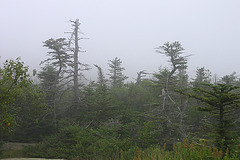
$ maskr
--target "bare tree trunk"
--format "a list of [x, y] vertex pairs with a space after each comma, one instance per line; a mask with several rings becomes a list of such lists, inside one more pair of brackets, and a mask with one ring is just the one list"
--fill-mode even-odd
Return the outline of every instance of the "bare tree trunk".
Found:
[[165, 90], [164, 89], [165, 93], [163, 97], [163, 109], [168, 113], [169, 108], [167, 108], [168, 102], [168, 98], [170, 98], [169, 95], [170, 97], [169, 92], [169, 87], [170, 81], [172, 77], [172, 76], [175, 72], [177, 69], [175, 66], [175, 64], [173, 69], [169, 74], [166, 81]]
[[72, 23], [74, 23], [73, 27], [74, 25], [74, 34], [75, 40], [74, 38], [75, 43], [74, 54], [74, 92], [75, 98], [74, 96], [74, 101], [77, 102], [80, 100], [78, 86], [79, 86], [78, 79], [78, 55], [79, 51], [78, 40], [79, 42], [78, 34], [79, 26], [80, 24], [78, 19]]

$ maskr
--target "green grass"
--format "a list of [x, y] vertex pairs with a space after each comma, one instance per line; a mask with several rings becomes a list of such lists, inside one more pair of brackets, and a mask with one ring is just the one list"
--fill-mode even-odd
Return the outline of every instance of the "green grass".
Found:
[[25, 157], [25, 156], [22, 150], [5, 150], [1, 152], [0, 158], [21, 158]]

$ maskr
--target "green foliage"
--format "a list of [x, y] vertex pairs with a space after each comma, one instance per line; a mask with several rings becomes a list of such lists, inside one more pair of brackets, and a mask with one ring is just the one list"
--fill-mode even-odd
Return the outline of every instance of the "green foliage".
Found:
[[110, 68], [109, 70], [110, 72], [111, 73], [107, 75], [111, 76], [108, 78], [110, 78], [110, 82], [112, 87], [122, 87], [124, 83], [124, 81], [129, 77], [124, 76], [122, 72], [125, 70], [121, 65], [122, 61], [119, 58], [115, 57], [115, 59], [111, 60], [110, 59], [108, 64]]
[[202, 68], [197, 68], [196, 75], [195, 79], [194, 80], [193, 84], [195, 87], [200, 86], [201, 86], [201, 83], [210, 83], [211, 81], [211, 73], [207, 68], [206, 70], [203, 66]]
[[144, 83], [148, 83], [145, 81], [143, 81], [138, 84], [140, 85], [138, 85], [131, 83], [127, 85], [128, 95], [128, 100], [127, 102], [129, 107], [130, 107], [134, 110], [141, 112], [148, 111], [148, 108], [145, 107], [145, 105], [153, 102], [154, 100], [154, 94], [150, 92], [152, 88], [149, 86], [144, 86]]
[[193, 93], [188, 93], [180, 91], [179, 92], [188, 96], [199, 100], [207, 105], [206, 107], [198, 107], [199, 110], [209, 112], [213, 118], [214, 118], [216, 123], [213, 124], [212, 138], [214, 139], [214, 143], [218, 149], [223, 149], [221, 150], [226, 151], [228, 149], [232, 151], [233, 146], [236, 141], [236, 135], [234, 131], [234, 123], [233, 125], [234, 115], [235, 111], [239, 108], [240, 99], [240, 95], [238, 92], [234, 92], [235, 90], [239, 88], [239, 87], [228, 84], [219, 84], [216, 85], [204, 83], [203, 85], [209, 88], [208, 89], [197, 87], [193, 88]]
[[161, 123], [160, 121], [148, 121], [150, 122], [145, 122], [143, 127], [141, 131], [138, 133], [140, 134], [139, 137], [140, 145], [143, 147], [147, 147], [153, 145], [159, 144], [159, 143], [163, 144], [164, 138], [166, 138], [163, 133], [165, 128], [164, 127]]
[[121, 159], [146, 160], [189, 160], [220, 160], [237, 160], [240, 158], [238, 153], [234, 153], [230, 156], [228, 149], [225, 153], [221, 150], [219, 150], [215, 147], [211, 147], [206, 144], [206, 142], [195, 143], [193, 142], [189, 142], [186, 138], [183, 142], [179, 142], [175, 144], [174, 143], [171, 151], [167, 150], [166, 149], [166, 145], [163, 145], [163, 147], [159, 146], [154, 146], [144, 149], [142, 149], [138, 147], [134, 147], [130, 149], [125, 151], [121, 151]]
[[187, 57], [190, 57], [188, 56], [182, 56], [184, 49], [181, 44], [180, 42], [176, 41], [172, 43], [167, 42], [163, 45], [159, 47], [155, 48], [157, 49], [156, 52], [163, 54], [169, 57], [170, 58], [169, 61], [171, 64], [173, 68], [172, 73], [170, 73], [170, 75], [174, 73], [177, 69], [183, 69], [187, 67]]
[[0, 69], [1, 73], [0, 86], [0, 111], [1, 109], [0, 118], [0, 130], [1, 136], [6, 136], [5, 132], [6, 134], [13, 130], [14, 132], [6, 137], [0, 137], [6, 140], [19, 141], [39, 141], [43, 132], [45, 132], [48, 130], [42, 130], [43, 116], [47, 113], [47, 109], [48, 110], [43, 102], [44, 102], [45, 95], [41, 92], [37, 86], [33, 85], [27, 72], [29, 67], [25, 67], [23, 61], [22, 63], [18, 57], [15, 61], [11, 60], [7, 60], [4, 64], [3, 69]]
[[57, 77], [57, 70], [51, 65], [48, 65], [44, 66], [40, 72], [39, 71], [38, 77], [40, 80], [40, 85], [42, 89], [46, 90], [51, 92], [52, 91], [57, 88], [54, 88], [55, 84], [58, 83], [58, 78], [60, 77]]
[[223, 82], [225, 84], [234, 84], [239, 83], [239, 80], [236, 75], [236, 72], [233, 72], [233, 73], [229, 75], [225, 75], [225, 76], [221, 78], [221, 82]]
[[57, 133], [47, 138], [42, 142], [33, 147], [29, 147], [24, 152], [30, 154], [28, 155], [33, 157], [56, 158], [65, 158], [69, 159], [74, 158], [94, 159], [98, 158], [100, 159], [104, 159], [104, 157], [116, 157], [119, 150], [118, 145], [117, 147], [118, 142], [113, 138], [109, 136], [106, 130], [100, 130], [102, 129], [96, 130], [83, 128], [75, 126], [69, 126], [69, 127], [62, 129]]
[[[184, 50], [179, 42], [166, 43], [156, 51], [167, 56], [171, 64], [171, 68], [160, 69], [158, 73], [153, 74], [152, 79], [141, 79], [145, 71], [139, 71], [136, 83], [124, 83], [127, 77], [123, 75], [124, 68], [120, 67], [122, 63], [118, 57], [109, 61], [110, 78], [106, 79], [100, 66], [94, 65], [98, 70], [98, 79], [87, 84], [77, 83], [78, 77], [76, 73], [80, 69], [75, 66], [75, 74], [71, 71], [73, 67], [72, 54], [67, 54], [68, 44], [64, 38], [59, 39], [50, 39], [44, 42], [44, 46], [50, 50], [48, 59], [42, 62], [47, 63], [38, 74], [41, 81], [38, 85], [32, 85], [27, 73], [27, 69], [19, 59], [15, 61], [6, 61], [4, 68], [0, 70], [0, 134], [2, 139], [12, 141], [39, 142], [36, 146], [28, 147], [22, 152], [9, 151], [10, 154], [26, 154], [30, 157], [77, 159], [147, 159], [151, 160], [158, 159], [239, 159], [239, 148], [236, 144], [237, 138], [235, 125], [239, 119], [235, 118], [235, 113], [239, 113], [239, 88], [229, 84], [239, 85], [238, 80], [234, 73], [221, 79], [224, 84], [199, 84], [203, 82], [211, 82], [211, 72], [203, 68], [198, 69], [196, 77], [191, 84], [186, 73], [187, 63], [187, 56], [182, 55]], [[203, 141], [197, 142], [201, 138], [210, 139], [209, 135], [212, 139], [207, 144]], [[11, 135], [3, 137], [3, 133], [14, 131]], [[192, 140], [191, 144], [188, 140], [181, 141], [186, 137]], [[173, 91], [177, 89], [183, 89], [178, 93]], [[74, 75], [74, 84], [68, 83], [72, 81]], [[189, 85], [195, 86], [191, 91]], [[74, 87], [75, 93], [70, 89]], [[192, 97], [197, 100], [187, 98]], [[206, 134], [211, 131], [211, 135]]]
[[32, 83], [27, 72], [29, 67], [25, 67], [23, 62], [21, 62], [20, 58], [18, 58], [14, 61], [15, 60], [7, 60], [4, 64], [3, 68], [1, 69], [0, 70], [0, 117], [0, 135], [2, 135], [10, 132], [15, 123], [15, 119], [14, 115], [15, 113], [10, 112], [9, 106], [13, 103], [16, 97], [22, 90], [22, 89], [26, 87]]
[[[196, 106], [190, 106], [186, 112], [185, 111], [186, 117], [184, 118], [184, 122], [187, 127], [188, 134], [188, 138], [193, 140], [197, 140], [201, 138], [209, 138], [208, 134], [211, 130], [210, 124], [211, 120], [209, 117], [209, 113], [199, 111]], [[194, 103], [193, 101], [192, 104]]]
[[24, 150], [20, 150], [10, 149], [12, 150], [8, 150], [2, 151], [2, 154], [1, 152], [0, 157], [1, 159], [6, 158], [19, 158], [26, 157], [26, 156], [23, 151]]
[[170, 81], [167, 83], [171, 84], [168, 86], [168, 88], [170, 91], [176, 89], [177, 85], [176, 87], [177, 81], [177, 76], [175, 75], [171, 77], [171, 79], [168, 78], [168, 75], [169, 77], [171, 71], [166, 68], [160, 68], [158, 72], [152, 75], [154, 76], [154, 77], [152, 81], [154, 84], [155, 89], [157, 90], [156, 93], [158, 96], [162, 94], [162, 89], [166, 89], [166, 85], [167, 81]]
[[51, 133], [52, 133], [52, 129], [53, 127], [46, 116], [49, 112], [50, 108], [44, 103], [45, 94], [35, 85], [32, 85], [25, 88], [18, 92], [18, 94], [15, 99], [14, 103], [10, 106], [11, 113], [15, 113], [15, 120], [17, 125], [15, 126], [13, 131], [15, 131], [10, 135], [9, 135], [7, 139], [11, 141], [26, 142], [33, 142], [40, 141], [42, 137]]
[[[68, 43], [65, 38], [61, 38], [55, 39], [52, 38], [45, 41], [43, 46], [48, 48], [50, 50], [48, 53], [49, 58], [40, 63], [42, 64], [47, 62], [47, 64], [38, 75], [41, 80], [41, 84], [42, 88], [46, 93], [47, 91], [47, 97], [46, 97], [48, 105], [52, 107], [52, 121], [55, 128], [57, 125], [57, 115], [58, 115], [57, 111], [59, 106], [58, 105], [57, 101], [59, 101], [60, 97], [59, 95], [60, 91], [66, 83], [66, 82], [63, 81], [73, 76], [69, 72], [68, 67], [73, 67], [73, 63], [72, 63], [71, 59], [73, 56], [67, 53], [68, 47]], [[62, 76], [67, 73], [71, 75], [67, 77], [68, 78]]]
[[111, 98], [110, 100], [109, 92], [106, 87], [93, 83], [85, 87], [84, 88], [82, 92], [85, 96], [82, 99], [82, 108], [80, 114], [79, 112], [79, 116], [78, 120], [81, 120], [89, 123], [90, 127], [94, 127], [95, 128], [97, 127], [109, 119], [111, 119], [113, 113], [112, 112], [112, 107], [110, 104]]
[[52, 38], [45, 41], [43, 46], [46, 47], [52, 51], [49, 51], [47, 55], [51, 57], [41, 63], [51, 62], [53, 66], [57, 67], [61, 73], [62, 69], [66, 68], [67, 66], [70, 62], [71, 55], [67, 54], [68, 43], [65, 38], [61, 38], [55, 39]]

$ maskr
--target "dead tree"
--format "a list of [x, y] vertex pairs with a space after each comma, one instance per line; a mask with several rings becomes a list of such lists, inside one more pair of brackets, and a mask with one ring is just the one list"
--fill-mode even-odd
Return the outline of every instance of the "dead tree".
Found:
[[[79, 40], [83, 39], [87, 39], [85, 38], [79, 38], [79, 25], [80, 27], [79, 19], [74, 20], [76, 21], [69, 21], [71, 22], [73, 27], [73, 31], [71, 32], [65, 32], [67, 33], [71, 33], [71, 38], [69, 40], [69, 48], [71, 52], [73, 52], [72, 56], [73, 58], [73, 62], [69, 65], [74, 69], [70, 71], [70, 73], [71, 71], [70, 76], [74, 77], [73, 78], [74, 87], [73, 85], [74, 94], [74, 102], [77, 103], [80, 101], [79, 82], [79, 76], [80, 76], [79, 72], [81, 63], [79, 62], [78, 57], [79, 52], [83, 52], [85, 51], [81, 51], [79, 45]], [[73, 45], [73, 47], [70, 46]]]
[[137, 72], [137, 76], [138, 74], [136, 81], [136, 85], [139, 85], [142, 80], [143, 77], [147, 77], [145, 76], [149, 73], [147, 73], [143, 70], [144, 71]]

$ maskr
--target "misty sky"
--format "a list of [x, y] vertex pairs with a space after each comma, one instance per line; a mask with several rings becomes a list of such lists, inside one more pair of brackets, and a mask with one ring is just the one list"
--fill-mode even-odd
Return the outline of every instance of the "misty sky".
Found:
[[[108, 61], [117, 57], [123, 61], [122, 66], [126, 69], [124, 73], [131, 78], [128, 80], [134, 80], [140, 70], [146, 70], [151, 73], [156, 72], [160, 66], [170, 66], [165, 56], [155, 52], [155, 48], [167, 42], [179, 41], [184, 46], [186, 55], [193, 54], [189, 60], [189, 64], [188, 72], [192, 77], [197, 67], [204, 67], [220, 77], [234, 72], [240, 73], [240, 16], [240, 0], [0, 0], [0, 49], [1, 63], [6, 59], [20, 57], [31, 70], [35, 68], [39, 70], [39, 63], [47, 58], [46, 54], [48, 50], [42, 47], [44, 41], [51, 38], [69, 38], [69, 34], [63, 33], [71, 30], [71, 24], [69, 20], [79, 19], [81, 23], [80, 30], [85, 34], [80, 36], [90, 39], [81, 41], [79, 45], [87, 52], [79, 54], [80, 62], [92, 65], [96, 64], [101, 66], [106, 74], [108, 71]], [[86, 76], [92, 78], [96, 77], [96, 70], [93, 66], [93, 70], [86, 72]]]

